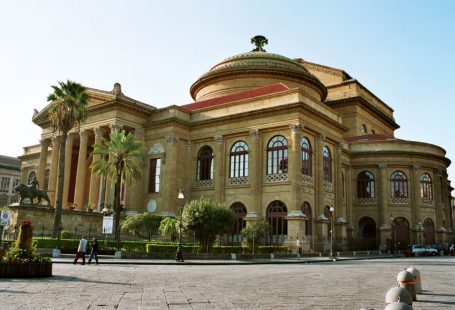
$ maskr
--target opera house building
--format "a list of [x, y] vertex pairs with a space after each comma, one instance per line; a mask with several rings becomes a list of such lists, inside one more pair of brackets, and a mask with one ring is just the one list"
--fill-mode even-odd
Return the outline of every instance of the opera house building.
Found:
[[[454, 240], [454, 215], [451, 206], [451, 188], [447, 173], [450, 162], [443, 148], [434, 144], [400, 139], [394, 135], [399, 126], [394, 117], [394, 110], [358, 81], [343, 70], [267, 52], [264, 37], [258, 36], [252, 39], [254, 50], [226, 58], [213, 66], [189, 87], [193, 102], [158, 108], [127, 96], [127, 88], [116, 83], [112, 90], [86, 89], [89, 96], [88, 117], [79, 130], [74, 127], [66, 143], [66, 156], [63, 207], [69, 204], [75, 207], [71, 214], [86, 213], [87, 204], [95, 205], [98, 211], [113, 205], [113, 186], [112, 181], [95, 177], [89, 166], [99, 155], [92, 156], [93, 146], [117, 127], [131, 133], [144, 144], [145, 160], [138, 163], [142, 169], [142, 181], [122, 183], [121, 202], [127, 215], [145, 212], [173, 215], [179, 214], [177, 194], [180, 187], [184, 190], [186, 201], [206, 197], [222, 203], [235, 212], [237, 222], [231, 233], [219, 239], [225, 244], [239, 243], [239, 233], [242, 228], [260, 219], [267, 221], [272, 227], [267, 239], [268, 244], [294, 244], [299, 239], [305, 251], [327, 251], [332, 223], [335, 249], [381, 249], [393, 245], [402, 248], [411, 243], [433, 243]], [[54, 134], [47, 113], [48, 105], [34, 115], [33, 122], [42, 128], [40, 144], [25, 147], [21, 167], [23, 183], [36, 175], [41, 188], [49, 190], [52, 207], [55, 201], [60, 140], [58, 134]], [[75, 223], [62, 223], [68, 227]]]

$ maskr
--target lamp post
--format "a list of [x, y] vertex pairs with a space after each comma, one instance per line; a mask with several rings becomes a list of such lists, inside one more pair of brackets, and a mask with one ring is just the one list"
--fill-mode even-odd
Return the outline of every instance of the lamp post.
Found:
[[330, 216], [330, 250], [330, 254], [329, 258], [331, 259], [335, 259], [335, 257], [333, 251], [333, 241], [334, 219], [333, 221], [334, 215], [334, 207], [332, 206], [331, 205], [329, 210]]
[[182, 189], [179, 189], [178, 197], [179, 203], [180, 216], [179, 223], [179, 240], [178, 247], [176, 253], [175, 261], [178, 262], [184, 262], [183, 255], [181, 247], [182, 237], [182, 215], [184, 204], [183, 205], [184, 199], [184, 195]]

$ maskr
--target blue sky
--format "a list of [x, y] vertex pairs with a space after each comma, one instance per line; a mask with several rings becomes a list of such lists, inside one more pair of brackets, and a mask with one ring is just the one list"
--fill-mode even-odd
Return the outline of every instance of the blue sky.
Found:
[[[450, 159], [455, 160], [455, 105], [452, 99], [455, 67], [455, 1], [348, 1], [135, 1], [3, 1], [0, 14], [0, 103], [4, 109], [0, 116], [0, 129], [4, 134], [0, 148], [0, 155], [20, 156], [24, 145], [38, 144], [40, 129], [31, 122], [34, 107], [40, 111], [46, 104], [46, 97], [51, 91], [50, 86], [61, 80], [71, 79], [90, 87], [110, 90], [115, 82], [121, 82], [124, 94], [157, 107], [188, 103], [192, 101], [188, 91], [192, 83], [212, 66], [226, 57], [251, 50], [250, 38], [260, 33], [269, 39], [267, 51], [343, 69], [369, 89], [395, 110], [395, 120], [402, 127], [395, 132], [398, 138], [432, 143], [444, 147]], [[449, 168], [449, 178], [455, 179], [455, 164]]]

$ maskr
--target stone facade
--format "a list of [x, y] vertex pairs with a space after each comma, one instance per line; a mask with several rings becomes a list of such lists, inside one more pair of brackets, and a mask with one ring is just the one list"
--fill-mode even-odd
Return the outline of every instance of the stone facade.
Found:
[[[125, 96], [117, 82], [111, 92], [87, 88], [89, 96], [88, 118], [79, 131], [74, 128], [67, 142], [64, 197], [63, 205], [74, 203], [81, 212], [89, 202], [100, 208], [113, 203], [113, 185], [110, 180], [100, 179], [91, 173], [90, 166], [95, 159], [91, 152], [101, 136], [107, 137], [110, 131], [117, 127], [136, 134], [136, 138], [144, 143], [146, 159], [138, 163], [142, 169], [141, 182], [123, 184], [122, 199], [128, 214], [147, 211], [157, 214], [178, 215], [177, 189], [183, 188], [187, 200], [209, 197], [237, 210], [240, 227], [225, 238], [225, 242], [232, 241], [241, 227], [259, 219], [267, 220], [273, 226], [267, 242], [293, 244], [299, 239], [305, 251], [328, 250], [331, 235], [330, 220], [334, 221], [333, 237], [336, 249], [397, 246], [401, 247], [422, 238], [427, 242], [453, 241], [453, 213], [447, 171], [450, 161], [441, 147], [425, 143], [400, 140], [393, 135], [398, 127], [392, 109], [344, 71], [298, 59], [294, 60], [263, 51], [235, 55], [217, 64], [192, 85], [191, 93], [195, 101], [190, 104], [159, 109]], [[26, 180], [31, 173], [36, 173], [40, 184], [46, 184], [54, 201], [57, 180], [59, 137], [53, 134], [45, 107], [32, 120], [42, 128], [41, 144], [25, 148], [22, 157], [22, 180]]]
[[19, 159], [14, 157], [2, 156], [0, 154], [0, 207], [6, 206], [17, 201], [19, 197], [15, 192], [14, 187], [20, 182], [21, 174], [21, 163]]

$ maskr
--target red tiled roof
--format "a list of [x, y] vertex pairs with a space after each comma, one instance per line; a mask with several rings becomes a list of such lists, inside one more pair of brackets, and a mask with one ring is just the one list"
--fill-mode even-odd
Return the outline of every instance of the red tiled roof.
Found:
[[241, 100], [248, 99], [260, 96], [281, 92], [291, 89], [285, 85], [281, 83], [277, 83], [270, 85], [247, 90], [240, 92], [219, 97], [201, 101], [196, 102], [180, 106], [182, 109], [193, 111], [205, 108], [224, 104]]
[[349, 143], [363, 141], [378, 141], [393, 140], [397, 140], [395, 137], [383, 134], [369, 134], [367, 135], [353, 136], [344, 138], [345, 141]]

